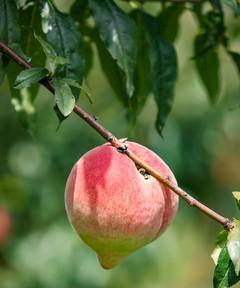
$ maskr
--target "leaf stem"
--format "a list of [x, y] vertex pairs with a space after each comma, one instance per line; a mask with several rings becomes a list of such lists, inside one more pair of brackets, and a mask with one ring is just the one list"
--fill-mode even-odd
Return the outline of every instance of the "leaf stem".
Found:
[[[143, 161], [128, 148], [124, 142], [115, 137], [115, 136], [97, 121], [96, 118], [91, 115], [78, 105], [75, 105], [73, 111], [93, 128], [105, 139], [114, 147], [118, 149], [118, 151], [123, 153], [127, 156], [137, 165], [143, 168], [151, 175], [155, 178], [161, 183], [170, 189], [182, 198], [191, 206], [195, 207], [214, 220], [218, 222], [227, 230], [231, 230], [234, 226], [231, 220], [217, 213], [209, 208], [208, 207], [191, 196], [182, 189], [176, 185], [171, 182], [167, 177]], [[14, 61], [24, 69], [29, 69], [33, 67], [30, 64], [6, 45], [0, 41], [0, 50], [7, 56]], [[49, 81], [50, 80], [46, 78], [38, 82], [45, 86], [50, 92], [54, 93], [54, 89]]]

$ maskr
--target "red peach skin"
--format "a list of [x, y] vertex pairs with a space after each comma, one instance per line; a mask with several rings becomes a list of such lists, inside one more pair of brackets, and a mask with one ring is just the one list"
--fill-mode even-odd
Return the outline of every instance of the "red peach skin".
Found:
[[[112, 268], [117, 265], [120, 261], [131, 253], [154, 240], [162, 234], [168, 226], [175, 215], [178, 204], [178, 196], [170, 190], [159, 183], [156, 179], [149, 175], [144, 175], [127, 156], [119, 152], [109, 144], [105, 144], [94, 149], [82, 156], [73, 168], [68, 179], [65, 192], [65, 203], [68, 216], [71, 223], [84, 242], [96, 251], [100, 262], [103, 268], [108, 269]], [[171, 180], [176, 185], [176, 181], [172, 172], [162, 159], [153, 152], [142, 145], [132, 142], [127, 142], [129, 149], [144, 161], [149, 164]]]

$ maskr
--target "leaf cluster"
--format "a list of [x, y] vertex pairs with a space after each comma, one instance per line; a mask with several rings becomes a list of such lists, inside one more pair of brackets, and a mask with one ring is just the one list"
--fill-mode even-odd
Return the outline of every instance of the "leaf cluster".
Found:
[[[29, 105], [32, 106], [39, 87], [33, 84], [39, 81], [41, 77], [48, 76], [53, 82], [56, 92], [56, 111], [61, 120], [70, 114], [79, 95], [82, 83], [87, 76], [94, 64], [93, 53], [94, 45], [96, 45], [102, 69], [115, 93], [125, 108], [130, 124], [134, 125], [149, 96], [153, 95], [157, 108], [156, 127], [161, 135], [167, 118], [172, 108], [176, 83], [178, 74], [177, 55], [174, 43], [178, 34], [180, 17], [190, 8], [185, 4], [163, 3], [156, 16], [150, 15], [145, 8], [145, 1], [127, 1], [126, 8], [122, 8], [121, 1], [105, 0], [87, 0], [75, 1], [68, 14], [61, 12], [51, 0], [20, 1], [16, 0], [2, 0], [0, 4], [0, 40], [9, 46], [26, 59], [35, 67], [42, 67], [45, 62], [49, 75], [42, 69], [29, 71], [18, 77], [16, 86], [19, 90], [13, 89], [17, 70], [4, 55], [1, 56], [0, 67], [0, 81], [2, 82], [6, 73], [12, 91], [14, 107], [18, 107], [23, 124], [29, 129], [33, 120], [33, 115], [24, 109], [22, 88], [27, 88]], [[205, 88], [211, 102], [216, 102], [221, 88], [219, 52], [219, 46], [223, 46], [239, 71], [240, 61], [240, 54], [229, 49], [229, 40], [226, 35], [225, 18], [225, 5], [231, 8], [235, 15], [239, 15], [239, 2], [232, 1], [211, 0], [198, 2], [189, 5], [199, 27], [200, 34], [196, 35], [193, 56], [199, 76]], [[25, 75], [29, 78], [32, 73], [32, 80], [26, 79], [21, 85], [18, 80]]]
[[[233, 223], [234, 227], [231, 231], [227, 232], [226, 230], [221, 231], [218, 236], [216, 240], [216, 246], [212, 254], [212, 257], [216, 265], [215, 271], [214, 272], [214, 276], [213, 280], [214, 288], [227, 288], [232, 286], [240, 281], [240, 220], [234, 219]], [[239, 207], [240, 192], [233, 192], [233, 195], [236, 201], [237, 207]]]

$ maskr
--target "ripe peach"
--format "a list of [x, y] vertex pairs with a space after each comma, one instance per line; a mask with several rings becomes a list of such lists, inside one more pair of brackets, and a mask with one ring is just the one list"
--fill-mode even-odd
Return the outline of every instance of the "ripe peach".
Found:
[[[115, 266], [130, 253], [151, 242], [161, 235], [170, 223], [176, 212], [178, 204], [178, 196], [174, 193], [162, 185], [154, 178], [135, 166], [135, 164], [125, 155], [119, 152], [109, 144], [105, 144], [94, 149], [82, 156], [72, 169], [66, 185], [65, 196], [65, 203], [68, 216], [71, 223], [84, 242], [97, 252], [100, 263], [103, 268], [109, 269]], [[173, 182], [177, 183], [173, 174], [164, 161], [153, 152], [145, 147], [133, 142], [127, 142], [129, 148], [144, 161], [150, 164]]]
[[11, 231], [11, 218], [9, 213], [5, 207], [0, 206], [0, 248], [3, 248], [7, 242], [8, 239]]

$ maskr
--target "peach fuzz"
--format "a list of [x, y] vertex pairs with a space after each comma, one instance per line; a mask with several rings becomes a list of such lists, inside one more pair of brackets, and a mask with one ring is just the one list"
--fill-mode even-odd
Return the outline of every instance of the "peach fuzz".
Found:
[[[175, 215], [178, 204], [178, 196], [173, 192], [159, 183], [156, 179], [137, 168], [135, 164], [125, 155], [119, 152], [109, 144], [105, 144], [91, 150], [81, 157], [74, 166], [70, 174], [66, 185], [65, 196], [65, 202], [67, 214], [72, 225], [85, 243], [97, 252], [99, 261], [103, 268], [108, 269], [112, 268], [131, 253], [154, 240], [162, 234], [168, 226]], [[172, 172], [162, 159], [153, 152], [142, 145], [132, 142], [127, 142], [129, 149], [144, 161], [167, 177], [176, 185], [176, 181]]]

